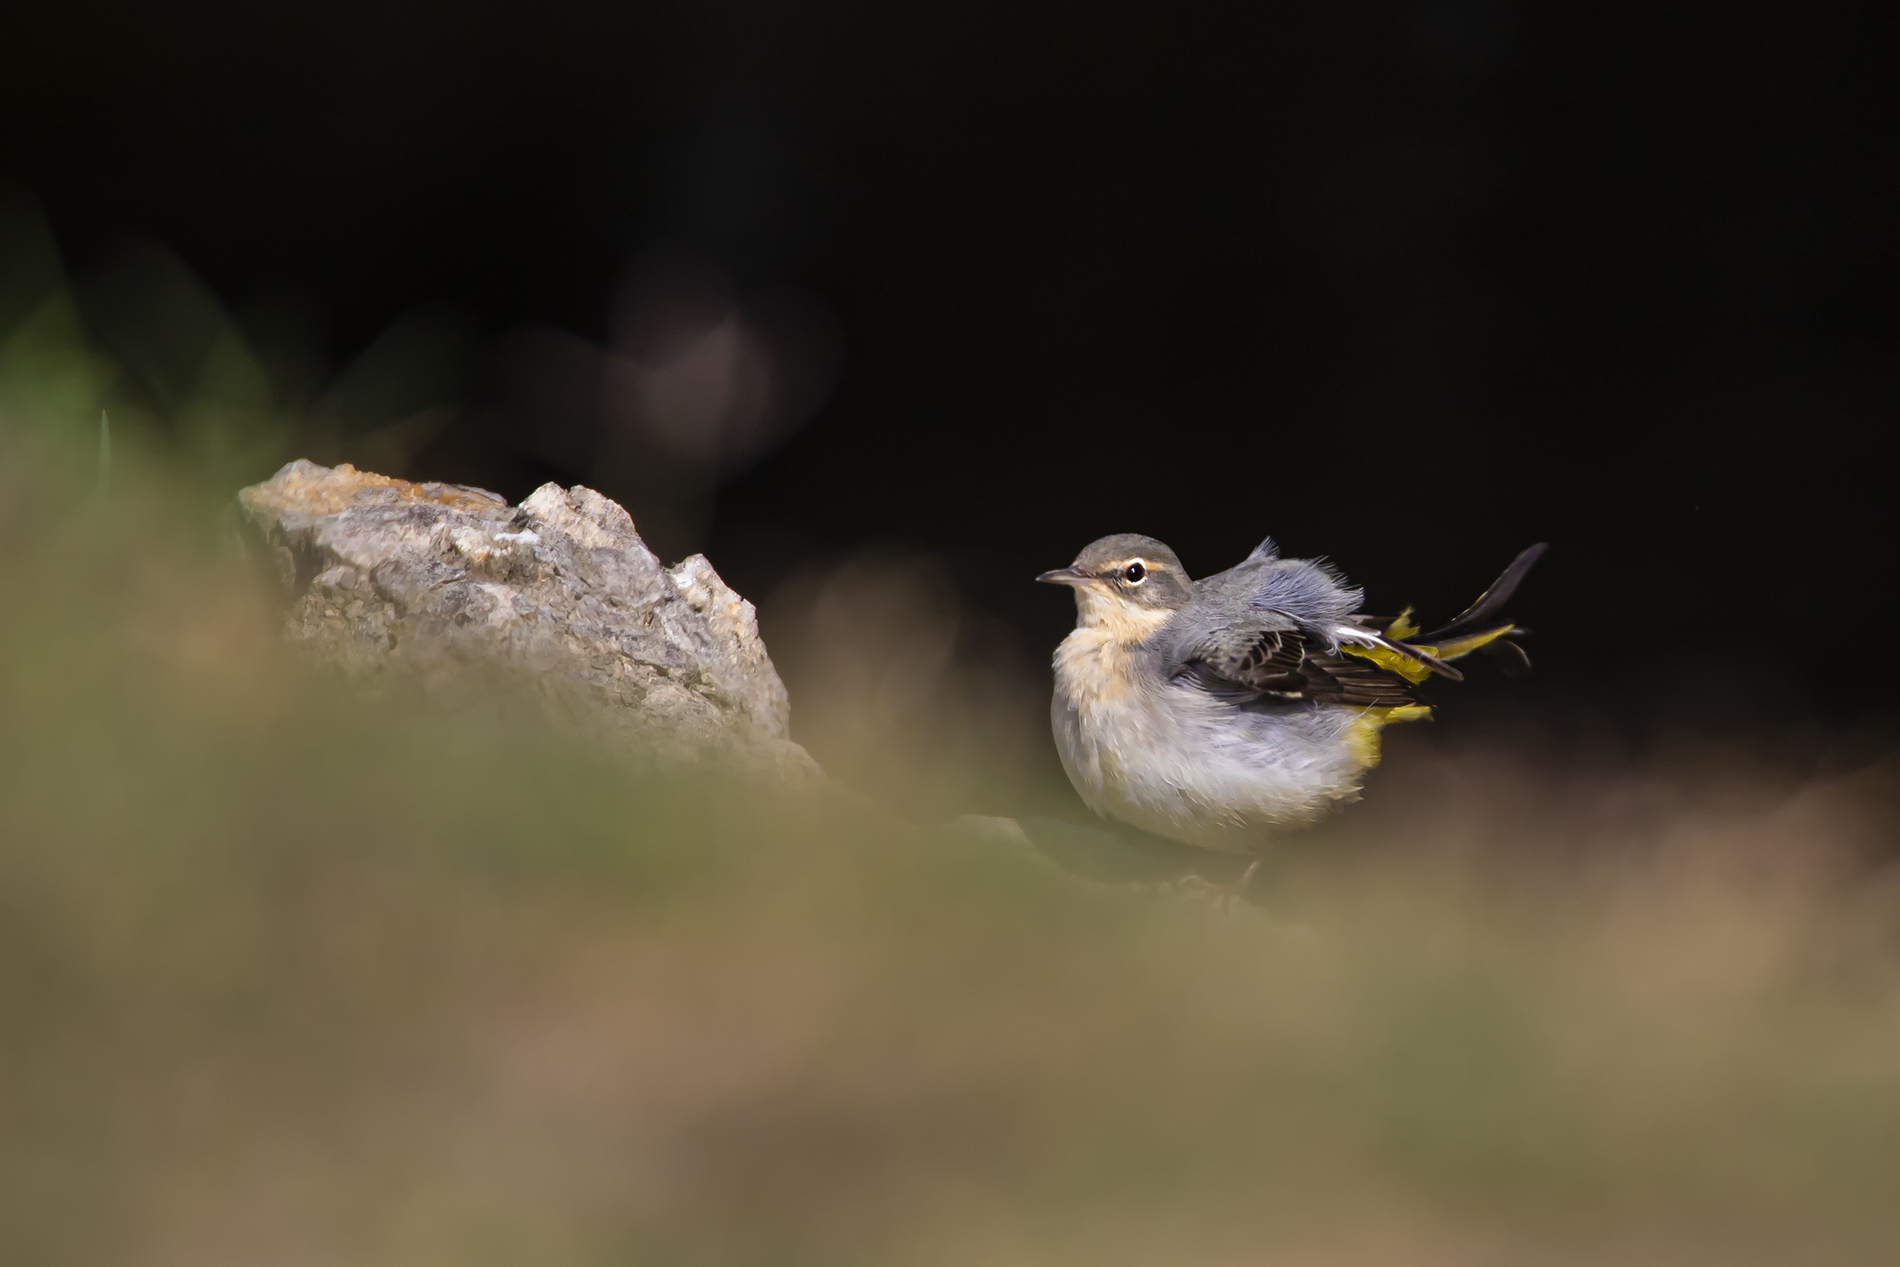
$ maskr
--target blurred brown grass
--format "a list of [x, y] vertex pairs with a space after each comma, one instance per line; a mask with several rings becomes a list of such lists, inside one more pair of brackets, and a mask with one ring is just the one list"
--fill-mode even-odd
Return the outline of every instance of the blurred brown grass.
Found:
[[1900, 1251], [1900, 904], [1891, 875], [1893, 761], [1872, 746], [1821, 766], [1757, 745], [1704, 737], [1593, 760], [1537, 731], [1455, 751], [1398, 743], [1366, 803], [1291, 846], [1256, 907], [1217, 904], [1180, 889], [1088, 883], [1010, 844], [927, 824], [980, 804], [1041, 739], [1001, 676], [972, 687], [949, 657], [922, 655], [946, 620], [889, 559], [816, 581], [789, 611], [807, 623], [809, 731], [861, 796], [784, 794], [636, 764], [515, 707], [447, 715], [361, 698], [280, 646], [270, 596], [224, 546], [194, 477], [128, 435], [103, 498], [77, 450], [20, 417], [87, 421], [97, 397], [14, 392], [0, 447], [0, 1111], [0, 1261], [41, 1264], [892, 1263], [1297, 1264], [1892, 1262]]

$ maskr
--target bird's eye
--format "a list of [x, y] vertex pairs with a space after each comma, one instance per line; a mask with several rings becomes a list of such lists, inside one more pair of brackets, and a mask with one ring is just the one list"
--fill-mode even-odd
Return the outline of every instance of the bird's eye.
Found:
[[1147, 568], [1139, 560], [1128, 564], [1122, 573], [1122, 580], [1131, 585], [1141, 584], [1147, 574]]

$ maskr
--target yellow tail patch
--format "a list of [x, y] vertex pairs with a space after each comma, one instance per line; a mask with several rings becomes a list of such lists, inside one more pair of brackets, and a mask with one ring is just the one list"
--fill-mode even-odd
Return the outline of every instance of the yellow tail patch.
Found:
[[1505, 624], [1493, 629], [1423, 649], [1442, 660], [1451, 660], [1459, 658], [1503, 636], [1515, 631], [1517, 627], [1513, 624]]
[[1371, 647], [1342, 643], [1338, 648], [1340, 652], [1370, 661], [1378, 667], [1400, 677], [1413, 684], [1421, 682], [1430, 674], [1430, 670], [1422, 664], [1383, 647]]
[[1354, 759], [1362, 768], [1370, 769], [1380, 762], [1382, 731], [1386, 725], [1428, 719], [1432, 716], [1432, 708], [1422, 705], [1401, 706], [1365, 709], [1353, 722], [1346, 735], [1346, 742]]

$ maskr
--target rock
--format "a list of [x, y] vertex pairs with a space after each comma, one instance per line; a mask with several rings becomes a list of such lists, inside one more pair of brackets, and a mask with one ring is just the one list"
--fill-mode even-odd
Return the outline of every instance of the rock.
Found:
[[707, 559], [696, 554], [669, 570], [647, 549], [625, 509], [591, 489], [545, 484], [516, 508], [494, 493], [464, 486], [407, 482], [341, 465], [332, 470], [301, 459], [239, 494], [240, 506], [268, 543], [290, 598], [286, 631], [355, 676], [407, 669], [428, 686], [497, 671], [530, 679], [547, 695], [649, 748], [676, 753], [737, 755], [797, 777], [816, 773], [815, 762], [789, 738], [789, 698], [759, 635], [754, 607], [723, 583]]

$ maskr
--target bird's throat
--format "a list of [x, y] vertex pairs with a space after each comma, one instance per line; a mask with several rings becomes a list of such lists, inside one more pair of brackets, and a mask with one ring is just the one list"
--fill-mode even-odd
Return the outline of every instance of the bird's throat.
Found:
[[1093, 705], [1116, 702], [1126, 697], [1135, 687], [1133, 668], [1145, 642], [1166, 622], [1170, 612], [1135, 609], [1133, 614], [1116, 613], [1093, 622], [1083, 620], [1058, 646], [1054, 659], [1057, 690], [1083, 713]]

